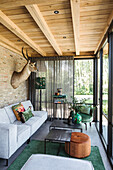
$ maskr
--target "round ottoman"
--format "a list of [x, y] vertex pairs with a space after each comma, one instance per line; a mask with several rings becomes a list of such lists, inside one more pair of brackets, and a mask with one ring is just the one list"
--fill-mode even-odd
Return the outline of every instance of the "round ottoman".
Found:
[[[71, 136], [70, 145], [70, 156], [79, 158], [83, 158], [89, 156], [91, 152], [91, 141], [89, 136], [83, 133], [77, 132], [72, 132]], [[69, 142], [65, 142], [65, 150], [69, 155]]]

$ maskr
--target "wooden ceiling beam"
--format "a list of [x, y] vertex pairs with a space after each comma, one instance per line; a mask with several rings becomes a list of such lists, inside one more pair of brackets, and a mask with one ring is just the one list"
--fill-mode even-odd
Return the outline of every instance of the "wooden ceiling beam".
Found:
[[78, 58], [84, 59], [85, 58], [95, 58], [94, 54], [93, 56], [91, 55], [87, 56], [89, 55], [78, 55], [77, 57], [77, 55], [73, 58], [77, 59], [75, 58], [79, 59]]
[[[18, 6], [22, 6], [36, 4], [43, 4], [47, 3], [47, 0], [0, 0], [0, 10], [6, 9], [10, 9]], [[61, 0], [56, 0], [52, 1], [54, 0], [49, 0], [48, 3], [49, 4], [56, 3], [60, 2], [58, 3], [61, 3]], [[65, 3], [66, 0], [62, 0], [62, 3], [64, 1]]]
[[17, 53], [18, 54], [22, 55], [21, 50], [21, 48], [20, 48], [11, 41], [7, 39], [1, 35], [0, 36], [0, 42], [2, 46], [2, 43], [4, 47], [6, 45], [4, 45], [5, 43], [8, 48], [9, 46], [8, 50], [9, 49], [12, 51]]
[[20, 29], [17, 25], [13, 22], [0, 10], [0, 22], [8, 29], [21, 39], [27, 44], [40, 54], [43, 56], [46, 56], [46, 53], [35, 43]]
[[37, 5], [35, 4], [33, 5], [27, 5], [26, 7], [29, 12], [35, 21], [36, 23], [39, 27], [43, 33], [50, 43], [59, 56], [63, 55], [62, 54], [62, 52], [59, 47], [55, 39], [48, 26], [39, 9]]
[[73, 25], [74, 37], [75, 45], [76, 55], [79, 55], [80, 51], [80, 39], [79, 41], [80, 35], [79, 31], [80, 25], [80, 0], [70, 0], [71, 6], [72, 19]]
[[0, 46], [1, 46], [17, 54], [22, 55], [20, 51], [19, 53], [19, 51], [15, 49], [11, 46], [2, 41], [0, 41]]
[[106, 26], [102, 34], [98, 44], [95, 50], [94, 54], [96, 54], [100, 46], [103, 39], [106, 34], [111, 23], [113, 19], [113, 9], [110, 15], [106, 24]]

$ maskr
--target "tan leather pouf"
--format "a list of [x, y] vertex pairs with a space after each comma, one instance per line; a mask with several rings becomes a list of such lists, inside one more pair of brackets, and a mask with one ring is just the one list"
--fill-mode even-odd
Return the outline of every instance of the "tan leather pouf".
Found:
[[[89, 156], [91, 152], [91, 141], [89, 136], [83, 133], [77, 132], [72, 132], [71, 136], [70, 145], [70, 156], [79, 158], [83, 158]], [[69, 142], [65, 142], [65, 150], [69, 155]]]

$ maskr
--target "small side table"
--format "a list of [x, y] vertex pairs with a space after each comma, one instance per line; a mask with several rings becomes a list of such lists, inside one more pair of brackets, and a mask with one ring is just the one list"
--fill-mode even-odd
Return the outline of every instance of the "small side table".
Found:
[[[62, 103], [63, 107], [63, 118], [65, 118], [65, 106], [66, 102], [65, 104], [66, 99], [66, 95], [64, 94], [60, 95], [53, 95], [53, 106], [54, 104], [53, 109], [53, 118], [57, 118], [57, 105], [60, 104], [60, 107]], [[61, 111], [61, 119], [62, 117], [62, 109]]]
[[[45, 145], [44, 148], [44, 152], [46, 155], [46, 141], [54, 142], [62, 144], [61, 143], [69, 142], [70, 145], [71, 134], [72, 131], [70, 130], [71, 131], [67, 130], [69, 131], [65, 130], [51, 129], [47, 136], [46, 136], [44, 144]], [[59, 154], [60, 148], [61, 147], [59, 147], [57, 155]], [[70, 152], [70, 146], [69, 147], [69, 154]], [[70, 157], [70, 154], [69, 155]]]

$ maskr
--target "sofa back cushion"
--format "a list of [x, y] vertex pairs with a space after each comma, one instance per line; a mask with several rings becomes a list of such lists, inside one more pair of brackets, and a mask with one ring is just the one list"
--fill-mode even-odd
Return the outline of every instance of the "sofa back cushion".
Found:
[[4, 107], [6, 111], [11, 123], [13, 123], [16, 119], [16, 117], [14, 113], [13, 114], [12, 106], [16, 105], [17, 104], [18, 104], [17, 102], [16, 104], [14, 104]]
[[26, 111], [29, 107], [30, 105], [31, 107], [31, 111], [35, 110], [34, 109], [32, 104], [30, 100], [28, 100], [20, 103], [24, 104], [23, 105]]
[[82, 106], [80, 109], [80, 113], [82, 113], [90, 115], [90, 108], [87, 104], [87, 106]]
[[10, 123], [9, 117], [8, 116], [4, 108], [3, 108], [1, 109], [0, 110], [0, 123]]

